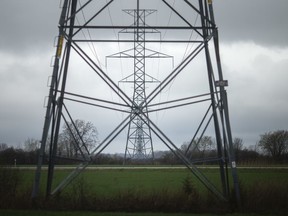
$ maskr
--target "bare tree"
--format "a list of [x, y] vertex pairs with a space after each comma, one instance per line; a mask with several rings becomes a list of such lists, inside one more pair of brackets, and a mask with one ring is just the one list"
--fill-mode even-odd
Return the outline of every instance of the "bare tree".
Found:
[[236, 161], [238, 162], [239, 161], [239, 157], [241, 150], [242, 152], [243, 146], [243, 140], [241, 138], [235, 137], [233, 140], [233, 146], [235, 154]]
[[235, 137], [233, 140], [233, 146], [235, 151], [241, 151], [243, 148], [243, 140], [241, 138]]
[[212, 139], [212, 137], [208, 136], [204, 136], [200, 139], [201, 138], [196, 139], [197, 147], [197, 148], [201, 154], [202, 157], [204, 157], [205, 153], [208, 151], [210, 151], [214, 149], [215, 148], [215, 144]]
[[89, 155], [91, 151], [95, 147], [98, 142], [98, 133], [96, 127], [90, 122], [86, 122], [83, 120], [78, 120], [80, 119], [77, 120], [64, 125], [62, 133], [59, 135], [58, 150], [58, 154], [67, 156], [68, 157], [76, 157], [80, 155]]
[[28, 139], [24, 141], [24, 150], [29, 152], [34, 151], [36, 151], [39, 147], [39, 141], [33, 138], [28, 138]]
[[[204, 137], [199, 137], [194, 140], [193, 141], [192, 143], [188, 142], [187, 141], [182, 144], [180, 148], [183, 153], [187, 153], [185, 154], [192, 158], [202, 158], [207, 155], [204, 155], [214, 150], [215, 146], [215, 142], [213, 142], [212, 137], [208, 136], [202, 136]], [[188, 148], [189, 146], [189, 150]]]
[[187, 141], [183, 142], [183, 143], [180, 148], [180, 150], [184, 153], [186, 153], [188, 150], [189, 143], [190, 142]]
[[5, 143], [0, 143], [0, 151], [4, 151], [4, 150], [8, 149], [8, 145]]
[[282, 156], [288, 152], [288, 131], [280, 130], [278, 130], [274, 132], [269, 132], [262, 135], [260, 135], [259, 147], [265, 152], [276, 160], [281, 158]]

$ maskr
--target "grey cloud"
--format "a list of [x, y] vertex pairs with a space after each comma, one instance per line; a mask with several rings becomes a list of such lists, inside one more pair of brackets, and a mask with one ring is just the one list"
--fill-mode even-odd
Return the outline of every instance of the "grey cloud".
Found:
[[30, 0], [21, 1], [15, 0], [1, 0], [0, 5], [0, 25], [1, 29], [0, 40], [0, 49], [7, 52], [20, 53], [26, 52], [37, 47], [41, 46], [46, 43], [53, 44], [53, 39], [57, 34], [57, 25], [59, 17], [60, 12], [59, 5], [59, 1], [53, 0], [38, 0], [40, 1]]
[[35, 55], [16, 56], [0, 52], [0, 55], [2, 63], [0, 66], [0, 96], [1, 102], [0, 123], [0, 141], [12, 145], [17, 146], [30, 136], [38, 139], [41, 133], [44, 115], [44, 98], [47, 94], [48, 89], [46, 85], [47, 77], [51, 70], [49, 63], [50, 55], [48, 52], [38, 53], [34, 53]]
[[[16, 145], [29, 137], [40, 138], [45, 111], [42, 106], [44, 98], [48, 92], [46, 85], [47, 76], [53, 71], [49, 67], [50, 59], [54, 52], [49, 53], [52, 48], [53, 39], [57, 34], [57, 28], [60, 11], [59, 6], [59, 0], [0, 0], [0, 53], [1, 61], [6, 63], [12, 59], [11, 64], [0, 64], [0, 71], [1, 97], [0, 130], [0, 142], [5, 142]], [[232, 86], [228, 88], [232, 128], [236, 135], [254, 144], [261, 134], [269, 130], [284, 129], [288, 122], [287, 115], [288, 105], [282, 98], [287, 98], [287, 92], [286, 88], [288, 61], [284, 60], [280, 62], [260, 58], [254, 62], [253, 68], [244, 74], [235, 63], [232, 68], [225, 68], [225, 55], [223, 56], [224, 72]], [[214, 0], [216, 22], [219, 26], [220, 40], [226, 44], [242, 41], [253, 41], [262, 46], [287, 47], [288, 23], [288, 16], [286, 11], [288, 7], [288, 0]], [[226, 55], [232, 55], [236, 58], [243, 58], [244, 53], [237, 53], [237, 49], [233, 49], [234, 54], [230, 52]], [[261, 66], [263, 61], [268, 62], [270, 68], [274, 74], [269, 73], [267, 66], [264, 72]], [[98, 128], [101, 133], [105, 130]], [[268, 93], [262, 95], [263, 90]], [[250, 61], [242, 64], [251, 64]], [[250, 102], [245, 104], [245, 99]], [[237, 48], [242, 46], [238, 44]], [[234, 71], [238, 72], [228, 74]]]
[[[223, 66], [230, 84], [228, 89], [229, 95], [230, 113], [232, 129], [236, 136], [247, 139], [246, 144], [247, 146], [256, 144], [259, 139], [259, 135], [269, 131], [274, 131], [279, 129], [283, 130], [287, 130], [288, 115], [287, 117], [288, 103], [287, 99], [288, 95], [286, 80], [288, 80], [288, 76], [286, 68], [288, 67], [288, 58], [274, 60], [270, 57], [274, 55], [267, 56], [268, 51], [265, 53], [252, 56], [251, 63], [247, 61], [245, 67], [241, 64], [226, 62], [225, 58]], [[235, 59], [242, 56], [235, 53]], [[231, 64], [229, 69], [226, 64]]]
[[[287, 42], [288, 28], [288, 17], [287, 12], [288, 4], [288, 0], [279, 0], [275, 1], [267, 0], [228, 0], [214, 0], [214, 6], [216, 22], [219, 27], [221, 41], [253, 41], [259, 44], [277, 46], [288, 46]], [[43, 43], [52, 43], [54, 38], [57, 34], [57, 27], [60, 11], [58, 0], [27, 0], [23, 1], [13, 0], [1, 0], [0, 5], [0, 25], [1, 29], [0, 40], [0, 46], [1, 50], [17, 52], [22, 52], [30, 49], [34, 47], [43, 45]]]
[[214, 10], [217, 24], [219, 28], [221, 40], [233, 42], [238, 41], [252, 41], [260, 45], [277, 46], [279, 47], [288, 46], [287, 40], [288, 32], [288, 15], [287, 11], [288, 5], [288, 0], [279, 0], [275, 1], [267, 0], [230, 0], [228, 1], [214, 0]]

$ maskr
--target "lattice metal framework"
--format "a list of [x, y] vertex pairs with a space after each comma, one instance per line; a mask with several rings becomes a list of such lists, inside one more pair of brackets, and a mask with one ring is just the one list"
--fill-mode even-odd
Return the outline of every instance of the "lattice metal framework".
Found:
[[[134, 24], [133, 22], [134, 29], [125, 29], [120, 31], [120, 33], [129, 33], [134, 35], [134, 41], [133, 56], [129, 53], [133, 50], [131, 49], [126, 50], [119, 53], [108, 56], [108, 58], [130, 58], [134, 59], [134, 70], [133, 74], [126, 77], [119, 82], [124, 83], [133, 83], [133, 99], [134, 105], [132, 106], [131, 113], [138, 113], [134, 119], [131, 119], [128, 129], [127, 139], [124, 158], [124, 164], [128, 160], [134, 160], [150, 162], [154, 159], [153, 145], [150, 127], [143, 120], [142, 111], [147, 116], [149, 116], [146, 104], [146, 90], [147, 84], [156, 83], [160, 84], [160, 81], [146, 73], [146, 58], [172, 58], [174, 57], [149, 49], [147, 49], [145, 45], [146, 38], [146, 34], [159, 34], [160, 32], [154, 29], [145, 29], [149, 26], [146, 23], [146, 17], [156, 12], [156, 10], [139, 9], [130, 10], [122, 10], [134, 18]], [[146, 51], [150, 52], [146, 55]]]
[[[163, 8], [168, 9], [179, 19], [180, 23], [168, 25], [162, 23], [151, 26], [140, 25], [144, 10], [140, 6], [140, 0], [132, 1], [137, 10], [129, 10], [134, 14], [136, 25], [109, 25], [105, 20], [101, 20], [101, 16], [111, 5], [121, 0], [99, 1], [87, 0], [82, 6], [78, 0], [64, 0], [59, 25], [59, 34], [46, 114], [38, 163], [32, 197], [38, 196], [42, 166], [44, 162], [46, 149], [48, 149], [48, 172], [46, 194], [52, 195], [60, 192], [105, 149], [130, 125], [131, 130], [134, 126], [144, 125], [148, 128], [147, 137], [151, 137], [150, 133], [163, 143], [194, 175], [208, 189], [221, 199], [227, 200], [230, 195], [229, 177], [231, 173], [234, 188], [238, 202], [240, 203], [240, 196], [237, 172], [234, 156], [226, 90], [227, 82], [223, 77], [219, 52], [218, 31], [214, 18], [212, 0], [183, 0], [175, 1], [174, 5], [167, 0], [159, 0]], [[53, 179], [56, 161], [61, 155], [58, 154], [59, 134], [62, 122], [75, 128], [74, 121], [67, 105], [70, 101], [92, 106], [124, 113], [125, 117], [115, 127], [111, 126], [111, 131], [96, 148], [90, 151], [80, 133], [76, 133], [75, 138], [78, 142], [75, 147], [80, 153], [80, 164], [65, 179], [53, 187]], [[82, 46], [82, 42], [97, 43], [135, 43], [135, 84], [135, 94], [132, 100], [101, 67], [98, 62], [92, 59]], [[186, 151], [182, 151], [156, 123], [148, 116], [153, 112], [189, 106], [203, 102], [208, 103], [207, 110], [195, 132], [191, 134], [191, 140]], [[184, 43], [194, 44], [185, 57], [180, 62], [149, 94], [145, 96], [144, 68], [145, 62], [145, 43], [179, 44]], [[79, 56], [90, 69], [94, 71], [97, 75], [122, 102], [117, 102], [70, 92], [67, 91], [66, 85], [71, 63], [71, 54]], [[205, 61], [209, 92], [168, 101], [156, 102], [156, 98], [201, 54]], [[219, 165], [219, 174], [222, 184], [219, 189], [198, 167], [199, 159], [195, 160], [188, 152], [192, 149], [198, 135], [201, 139], [209, 125], [212, 125], [215, 136], [217, 156], [213, 158], [202, 158], [199, 163], [213, 162]], [[114, 39], [110, 37], [94, 38], [91, 33], [89, 39], [78, 36], [83, 30], [96, 30], [101, 37], [102, 31], [117, 30], [122, 30], [129, 31], [136, 31], [134, 39]], [[145, 31], [156, 31], [179, 31], [178, 37], [162, 39], [145, 39]], [[83, 16], [83, 11], [93, 4], [102, 3], [97, 9], [93, 8], [90, 17], [81, 24], [78, 23], [79, 16]], [[198, 34], [195, 39], [180, 37], [186, 31]], [[143, 136], [144, 131], [133, 130], [129, 136]], [[193, 23], [189, 18], [193, 13], [199, 18], [199, 22]], [[151, 56], [160, 56], [160, 52], [152, 52]], [[213, 47], [213, 56], [209, 46], [210, 42]], [[143, 0], [143, 5], [149, 1]], [[128, 56], [123, 51], [122, 56]], [[99, 22], [92, 22], [98, 18]], [[152, 0], [151, 6], [156, 1]], [[67, 123], [72, 121], [72, 126]], [[178, 4], [183, 6], [176, 8]]]
[[145, 26], [145, 19], [148, 13], [153, 13], [153, 11], [149, 11], [143, 10], [137, 9], [139, 10], [125, 10], [127, 14], [132, 14], [134, 18], [134, 24], [135, 28], [134, 35], [134, 77], [134, 84], [133, 99], [134, 105], [131, 111], [132, 112], [140, 113], [135, 118], [131, 120], [128, 131], [126, 147], [125, 152], [125, 162], [127, 158], [129, 158], [141, 160], [145, 159], [154, 158], [153, 147], [151, 133], [149, 125], [142, 121], [143, 117], [141, 119], [141, 111], [139, 112], [140, 107], [144, 107], [143, 112], [148, 115], [146, 106], [145, 77], [145, 37], [146, 33], [144, 28], [140, 28]]

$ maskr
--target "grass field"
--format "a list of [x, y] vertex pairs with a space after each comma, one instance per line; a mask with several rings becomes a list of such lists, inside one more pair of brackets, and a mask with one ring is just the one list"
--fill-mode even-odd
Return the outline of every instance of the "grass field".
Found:
[[[83, 213], [76, 213], [73, 211], [85, 210], [85, 215], [89, 216], [128, 215], [152, 215], [133, 213], [129, 214], [115, 213], [93, 213], [92, 210], [98, 212], [105, 212], [109, 211], [118, 212], [132, 211], [133, 212], [159, 212], [154, 215], [168, 215], [160, 212], [169, 212], [169, 216], [186, 215], [191, 212], [196, 213], [209, 213], [211, 212], [221, 214], [231, 212], [230, 204], [218, 202], [215, 197], [207, 196], [207, 190], [197, 181], [192, 173], [186, 169], [144, 169], [140, 167], [139, 169], [104, 169], [86, 170], [70, 185], [63, 191], [62, 195], [48, 202], [39, 203], [38, 208], [42, 209], [69, 210], [73, 212], [54, 212], [44, 211], [42, 215], [74, 215], [81, 216]], [[254, 169], [238, 169], [239, 176], [245, 214], [250, 213], [281, 214], [288, 211], [288, 169], [270, 169], [256, 168]], [[16, 205], [16, 208], [25, 209], [32, 209], [34, 208], [29, 201], [34, 177], [34, 170], [28, 169], [18, 169], [20, 180], [17, 186], [16, 202], [23, 202]], [[220, 178], [217, 169], [209, 169], [207, 168], [202, 170], [209, 179], [217, 185], [220, 186]], [[63, 169], [55, 170], [55, 183], [61, 181], [71, 170]], [[184, 183], [188, 179], [193, 190], [188, 193], [183, 189]], [[0, 215], [20, 215], [17, 211], [0, 211]], [[29, 215], [40, 215], [35, 211], [20, 211], [22, 216]], [[42, 195], [45, 188], [46, 170], [42, 174]], [[14, 208], [10, 201], [8, 208]], [[177, 212], [186, 212], [186, 214], [174, 214]], [[207, 214], [201, 214], [203, 216]]]
[[[172, 192], [180, 190], [182, 188], [184, 179], [190, 178], [194, 186], [200, 190], [205, 190], [200, 182], [198, 182], [190, 171], [186, 169], [156, 169], [158, 170], [143, 169], [142, 168], [129, 170], [123, 169], [111, 169], [89, 170], [84, 171], [76, 180], [75, 182], [84, 181], [85, 185], [89, 187], [89, 191], [102, 196], [109, 196], [119, 192], [129, 190], [145, 192], [160, 190], [158, 191], [168, 190]], [[243, 186], [250, 186], [260, 182], [263, 183], [282, 185], [288, 184], [288, 169], [265, 169], [261, 168], [249, 169], [242, 169], [238, 169], [239, 180]], [[205, 169], [201, 171], [208, 177], [208, 179], [220, 187], [220, 182], [219, 171], [216, 169]], [[34, 179], [34, 171], [30, 170], [21, 170], [21, 174], [25, 183], [23, 187], [27, 188], [32, 187], [32, 183]], [[66, 176], [72, 171], [70, 170], [55, 170], [55, 184], [59, 183]], [[46, 173], [43, 171], [42, 178], [42, 191], [44, 189], [46, 178]]]

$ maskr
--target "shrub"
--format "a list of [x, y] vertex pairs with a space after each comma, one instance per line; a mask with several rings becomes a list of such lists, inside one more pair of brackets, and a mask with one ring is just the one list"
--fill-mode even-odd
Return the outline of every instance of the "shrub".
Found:
[[15, 202], [15, 198], [17, 195], [17, 189], [19, 185], [20, 181], [20, 179], [19, 170], [8, 167], [1, 167], [0, 170], [0, 207], [3, 208], [7, 208], [11, 206]]
[[243, 204], [243, 210], [248, 212], [267, 213], [272, 213], [274, 214], [288, 212], [288, 207], [287, 203], [288, 197], [288, 185], [283, 185], [274, 183], [264, 182], [257, 182], [251, 186], [246, 188], [245, 193], [244, 193], [242, 198]]

